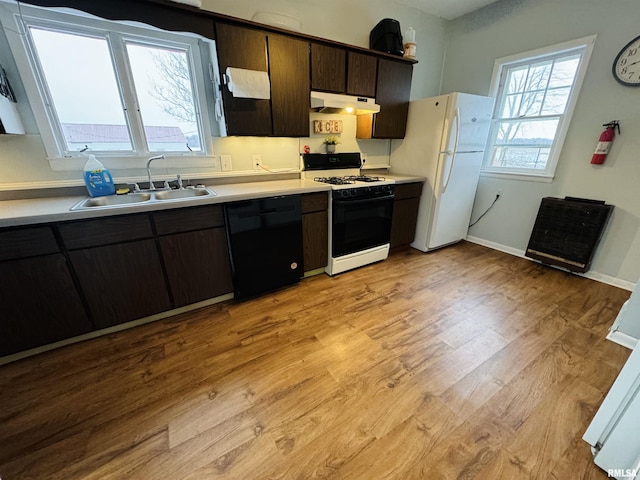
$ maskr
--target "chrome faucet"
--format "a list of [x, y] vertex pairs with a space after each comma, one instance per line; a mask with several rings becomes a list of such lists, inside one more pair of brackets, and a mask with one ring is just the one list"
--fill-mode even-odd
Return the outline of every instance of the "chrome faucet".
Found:
[[151, 162], [158, 159], [164, 159], [165, 157], [163, 153], [162, 155], [160, 155], [154, 156], [148, 159], [146, 166], [149, 184], [149, 190], [156, 190], [156, 189], [153, 183], [151, 175], [150, 166]]

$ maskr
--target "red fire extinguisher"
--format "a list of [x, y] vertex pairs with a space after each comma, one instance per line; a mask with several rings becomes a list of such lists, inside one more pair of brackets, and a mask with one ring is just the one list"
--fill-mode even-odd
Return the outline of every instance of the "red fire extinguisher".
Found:
[[620, 126], [618, 120], [615, 120], [603, 125], [606, 129], [601, 134], [594, 153], [592, 157], [591, 164], [603, 164], [609, 152], [615, 136], [616, 127], [620, 135]]

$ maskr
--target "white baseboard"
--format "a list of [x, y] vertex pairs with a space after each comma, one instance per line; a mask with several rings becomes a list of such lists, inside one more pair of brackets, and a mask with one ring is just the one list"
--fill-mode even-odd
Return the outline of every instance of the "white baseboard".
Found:
[[[589, 271], [583, 274], [579, 273], [574, 273], [577, 275], [620, 288], [631, 291], [635, 288], [635, 283], [593, 271]], [[466, 238], [467, 241], [522, 258], [539, 263], [534, 260], [525, 256], [525, 251], [473, 236], [469, 235]]]
[[638, 339], [635, 338], [618, 330], [610, 331], [610, 333], [605, 337], [609, 340], [613, 342], [623, 346], [631, 350], [633, 350], [638, 342]]

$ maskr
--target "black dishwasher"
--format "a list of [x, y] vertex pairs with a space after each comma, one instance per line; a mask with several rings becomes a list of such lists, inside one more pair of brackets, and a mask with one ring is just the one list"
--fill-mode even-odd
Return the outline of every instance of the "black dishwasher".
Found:
[[231, 257], [235, 299], [246, 299], [285, 286], [297, 283], [303, 275], [302, 223], [301, 202], [300, 194], [234, 202], [225, 205], [225, 213], [227, 233]]

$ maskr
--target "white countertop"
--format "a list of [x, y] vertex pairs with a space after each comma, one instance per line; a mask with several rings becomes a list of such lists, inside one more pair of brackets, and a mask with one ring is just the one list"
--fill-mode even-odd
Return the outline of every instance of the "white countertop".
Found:
[[[327, 191], [331, 189], [330, 185], [300, 179], [283, 180], [214, 185], [209, 187], [217, 195], [192, 198], [179, 201], [171, 201], [131, 204], [126, 206], [108, 207], [97, 207], [90, 209], [71, 211], [72, 207], [88, 196], [72, 196], [0, 201], [0, 227], [24, 225], [61, 221], [102, 217], [108, 216], [161, 210], [184, 207], [221, 203], [281, 195], [286, 195]], [[424, 181], [425, 177], [418, 177], [386, 174], [385, 178], [392, 179], [398, 184]]]
[[425, 182], [427, 177], [421, 176], [415, 176], [385, 173], [380, 175], [383, 176], [387, 179], [392, 180], [397, 184], [411, 183], [420, 182]]
[[297, 179], [217, 185], [209, 187], [217, 195], [192, 198], [187, 200], [131, 204], [126, 206], [108, 207], [98, 207], [91, 209], [71, 211], [72, 207], [88, 196], [72, 196], [0, 201], [0, 227], [23, 225], [91, 218], [160, 210], [183, 207], [221, 203], [273, 196], [326, 191], [330, 191], [330, 186], [316, 182]]

